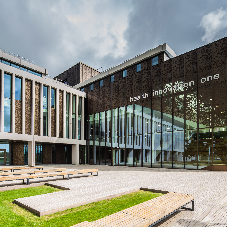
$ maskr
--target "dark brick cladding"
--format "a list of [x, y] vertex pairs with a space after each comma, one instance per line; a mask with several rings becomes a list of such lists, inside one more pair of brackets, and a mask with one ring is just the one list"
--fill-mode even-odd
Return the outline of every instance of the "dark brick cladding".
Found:
[[54, 78], [57, 78], [65, 82], [66, 80], [68, 85], [73, 86], [91, 78], [99, 74], [99, 72], [91, 67], [90, 67], [83, 63], [80, 62], [78, 63], [67, 70], [60, 74], [56, 77]]
[[31, 114], [32, 98], [32, 81], [27, 79], [25, 79], [25, 134], [31, 135]]
[[22, 134], [22, 101], [18, 100], [15, 100], [15, 133]]
[[[164, 53], [159, 54], [159, 65], [152, 66], [151, 58], [146, 59], [141, 62], [142, 67], [140, 72], [136, 72], [136, 65], [132, 65], [127, 68], [127, 77], [122, 78], [122, 71], [114, 73], [114, 82], [110, 82], [110, 75], [103, 79], [104, 86], [100, 88], [98, 80], [93, 83], [93, 91], [90, 91], [90, 85], [85, 86], [85, 91], [87, 95], [87, 103], [88, 115], [123, 106], [133, 104], [133, 103], [151, 108], [155, 110], [164, 112], [168, 114], [174, 114], [174, 116], [187, 119], [196, 122], [198, 116], [199, 124], [208, 125], [215, 127], [227, 126], [227, 121], [226, 117], [227, 107], [226, 97], [227, 93], [227, 73], [226, 75], [227, 66], [226, 62], [227, 56], [227, 37], [168, 60], [164, 62]], [[166, 84], [174, 84], [181, 81], [187, 83], [194, 80], [194, 85], [188, 87], [181, 93], [185, 98], [182, 103], [183, 109], [179, 103], [183, 101], [179, 97], [179, 93], [152, 96], [152, 91], [158, 91], [163, 89]], [[130, 97], [134, 97], [145, 93], [149, 94], [149, 98], [130, 103]], [[218, 74], [221, 76], [218, 80], [213, 80], [208, 83], [201, 83], [201, 79]], [[200, 106], [197, 116], [192, 110], [189, 104], [190, 101], [197, 102]], [[207, 110], [201, 107], [200, 103], [205, 103]], [[211, 113], [213, 117], [211, 123], [209, 117]]]
[[35, 83], [35, 133], [34, 131], [35, 135], [40, 135], [40, 85], [39, 83]]

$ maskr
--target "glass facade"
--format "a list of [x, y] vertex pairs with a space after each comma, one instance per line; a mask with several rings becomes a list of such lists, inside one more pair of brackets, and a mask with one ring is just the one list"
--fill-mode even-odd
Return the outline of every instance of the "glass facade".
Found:
[[70, 98], [70, 94], [68, 93], [66, 93], [66, 138], [69, 138], [69, 110]]
[[76, 132], [75, 134], [76, 130], [76, 95], [72, 95], [72, 138], [75, 139], [76, 139]]
[[4, 132], [11, 132], [11, 115], [12, 93], [12, 79], [11, 75], [7, 74], [4, 74]]
[[79, 97], [78, 110], [78, 139], [81, 140], [81, 121], [82, 107], [82, 97]]
[[51, 108], [55, 109], [56, 107], [56, 89], [53, 89], [52, 87], [51, 92]]
[[15, 100], [21, 101], [22, 95], [21, 90], [22, 92], [22, 79], [18, 77], [15, 77]]
[[48, 88], [47, 86], [43, 86], [43, 136], [48, 136]]
[[[90, 136], [90, 153], [96, 153], [96, 163], [104, 162], [109, 165], [145, 166], [149, 167], [168, 168], [213, 170], [215, 168], [227, 165], [227, 124], [226, 111], [227, 107], [226, 98], [226, 56], [227, 38], [197, 49], [165, 61], [164, 54], [148, 59], [143, 59], [144, 71], [141, 70], [141, 63], [130, 66], [125, 70], [115, 73], [115, 83], [110, 82], [109, 77], [103, 80], [107, 89], [95, 89], [92, 93], [88, 92], [88, 97], [93, 97], [99, 101], [90, 102], [89, 111], [90, 119], [94, 119], [94, 129], [100, 129], [94, 132], [95, 138]], [[100, 81], [96, 81], [93, 86], [96, 88]], [[105, 123], [105, 147], [104, 142], [104, 121]], [[126, 75], [128, 70], [130, 74]]]

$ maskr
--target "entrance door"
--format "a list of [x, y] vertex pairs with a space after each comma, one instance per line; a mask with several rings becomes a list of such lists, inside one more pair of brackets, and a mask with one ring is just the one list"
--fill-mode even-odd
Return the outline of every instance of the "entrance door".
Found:
[[112, 149], [112, 165], [125, 165], [125, 149], [113, 148]]
[[0, 149], [0, 165], [6, 165], [6, 149]]

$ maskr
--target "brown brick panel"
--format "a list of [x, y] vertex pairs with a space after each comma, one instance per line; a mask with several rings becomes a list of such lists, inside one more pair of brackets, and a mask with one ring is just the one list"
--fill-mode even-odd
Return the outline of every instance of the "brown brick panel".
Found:
[[34, 128], [35, 132], [34, 130], [35, 135], [40, 135], [40, 85], [39, 83], [35, 83], [35, 123], [34, 121], [35, 125], [35, 130]]
[[53, 108], [51, 108], [51, 137], [56, 137], [56, 110]]
[[43, 164], [51, 164], [51, 159], [52, 145], [50, 144], [43, 144], [42, 151], [43, 149]]
[[22, 134], [22, 101], [18, 100], [15, 100], [15, 133]]
[[31, 114], [32, 98], [32, 81], [26, 79], [25, 82], [25, 134], [31, 135]]
[[59, 138], [63, 138], [63, 91], [60, 91], [59, 89]]
[[24, 165], [24, 143], [13, 143], [13, 165]]

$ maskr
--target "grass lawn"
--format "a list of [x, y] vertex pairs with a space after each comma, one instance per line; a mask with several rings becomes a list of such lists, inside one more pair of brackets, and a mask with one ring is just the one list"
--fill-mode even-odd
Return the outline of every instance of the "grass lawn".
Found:
[[94, 221], [101, 218], [125, 209], [135, 205], [162, 195], [163, 194], [158, 193], [154, 193], [147, 191], [140, 191], [129, 194], [111, 199], [93, 203], [70, 209], [60, 212], [53, 214], [40, 217], [37, 216], [23, 208], [13, 203], [12, 203], [14, 199], [37, 195], [60, 191], [59, 189], [53, 188], [49, 186], [44, 185], [44, 186], [13, 190], [10, 191], [0, 192], [0, 226], [49, 226], [71, 226], [84, 221]]

